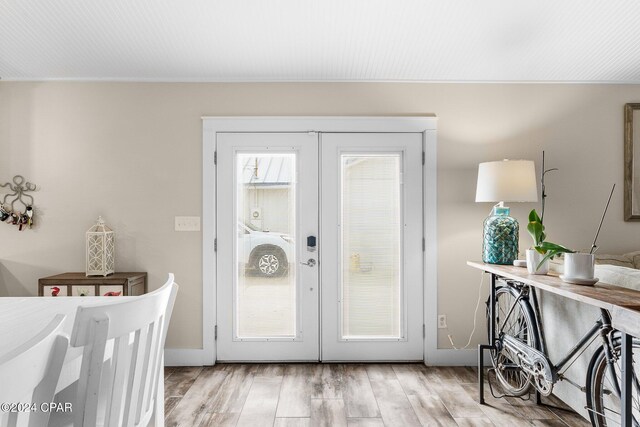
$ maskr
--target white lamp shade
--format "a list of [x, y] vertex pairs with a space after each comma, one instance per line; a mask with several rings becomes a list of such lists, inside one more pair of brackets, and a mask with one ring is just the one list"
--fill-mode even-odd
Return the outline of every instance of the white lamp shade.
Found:
[[505, 160], [499, 161], [480, 163], [478, 170], [478, 175], [476, 195], [476, 202], [537, 202], [538, 196], [534, 162], [529, 160]]

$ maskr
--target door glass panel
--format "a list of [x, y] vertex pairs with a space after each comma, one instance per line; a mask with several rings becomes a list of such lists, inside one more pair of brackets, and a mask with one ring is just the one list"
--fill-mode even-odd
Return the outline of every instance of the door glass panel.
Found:
[[295, 337], [297, 315], [295, 241], [296, 219], [296, 155], [292, 153], [237, 153], [236, 158], [236, 214], [238, 219], [236, 244], [235, 303], [236, 338]]
[[341, 159], [341, 329], [342, 339], [359, 338], [402, 338], [402, 263], [401, 158], [401, 154], [342, 154]]

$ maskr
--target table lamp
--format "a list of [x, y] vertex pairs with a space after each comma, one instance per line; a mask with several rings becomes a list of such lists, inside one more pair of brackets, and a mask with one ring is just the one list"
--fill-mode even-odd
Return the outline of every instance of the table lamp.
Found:
[[483, 243], [483, 262], [494, 264], [511, 264], [517, 259], [519, 250], [519, 226], [517, 220], [509, 216], [511, 208], [504, 206], [504, 202], [537, 202], [537, 187], [534, 162], [529, 160], [503, 160], [503, 161], [479, 163], [476, 196], [476, 202], [500, 202], [493, 207], [490, 216], [484, 220]]

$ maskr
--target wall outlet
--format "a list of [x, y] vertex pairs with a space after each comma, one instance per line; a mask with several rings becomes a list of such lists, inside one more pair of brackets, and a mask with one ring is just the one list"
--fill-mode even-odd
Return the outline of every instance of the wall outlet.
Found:
[[174, 227], [175, 231], [200, 231], [200, 217], [196, 216], [175, 216], [175, 222]]
[[438, 315], [438, 329], [442, 329], [447, 328], [446, 315]]

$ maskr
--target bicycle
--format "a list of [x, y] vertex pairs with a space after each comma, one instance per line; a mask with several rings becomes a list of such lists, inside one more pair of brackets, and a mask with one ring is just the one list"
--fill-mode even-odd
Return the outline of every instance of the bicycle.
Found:
[[[619, 334], [611, 325], [611, 315], [607, 310], [601, 309], [599, 318], [594, 324], [557, 364], [552, 363], [547, 352], [544, 331], [540, 320], [539, 307], [535, 289], [525, 284], [513, 280], [499, 279], [500, 285], [495, 287], [495, 302], [492, 308], [491, 295], [487, 303], [487, 313], [490, 341], [494, 345], [480, 347], [490, 348], [491, 360], [496, 377], [501, 385], [505, 395], [519, 397], [530, 394], [532, 386], [540, 395], [548, 396], [552, 393], [554, 385], [559, 381], [564, 380], [586, 392], [586, 407], [593, 427], [620, 426], [621, 378], [621, 340]], [[582, 387], [563, 376], [563, 368], [568, 368], [598, 337], [602, 342], [590, 360], [586, 380], [586, 386]], [[632, 426], [640, 427], [640, 385], [637, 372], [633, 368], [632, 391]], [[640, 350], [640, 340], [633, 338], [632, 343], [632, 350]], [[495, 315], [495, 322], [493, 332], [491, 328], [491, 320]], [[483, 397], [483, 384], [480, 383], [480, 392]]]

